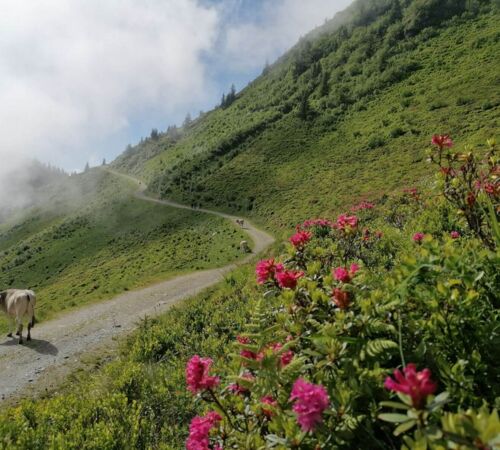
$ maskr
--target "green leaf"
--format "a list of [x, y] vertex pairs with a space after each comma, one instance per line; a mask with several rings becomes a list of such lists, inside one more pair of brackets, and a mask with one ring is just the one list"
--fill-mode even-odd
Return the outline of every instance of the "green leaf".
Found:
[[393, 433], [395, 436], [399, 436], [400, 434], [404, 433], [409, 430], [415, 426], [417, 422], [415, 419], [411, 419], [404, 423], [403, 423], [396, 428]]
[[412, 406], [412, 401], [410, 396], [403, 394], [399, 392], [396, 393], [396, 394], [400, 399], [403, 403], [409, 406]]
[[410, 408], [409, 406], [398, 402], [388, 401], [383, 401], [379, 403], [381, 406], [393, 408], [398, 409], [408, 410]]
[[393, 341], [385, 339], [377, 339], [369, 341], [366, 347], [366, 350], [369, 356], [375, 357], [388, 351], [393, 350], [398, 348], [398, 344]]
[[382, 413], [377, 417], [381, 420], [388, 422], [394, 423], [398, 423], [405, 422], [411, 420], [407, 415], [395, 413]]
[[447, 402], [450, 395], [449, 392], [445, 391], [437, 395], [433, 401], [433, 403], [443, 403]]

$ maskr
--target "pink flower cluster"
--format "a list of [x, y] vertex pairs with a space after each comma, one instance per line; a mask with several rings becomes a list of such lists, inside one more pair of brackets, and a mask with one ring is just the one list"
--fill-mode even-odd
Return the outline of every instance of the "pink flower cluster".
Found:
[[280, 272], [277, 272], [275, 276], [278, 283], [279, 287], [284, 288], [295, 289], [297, 285], [299, 279], [304, 276], [304, 272], [300, 271], [284, 271]]
[[[240, 351], [240, 355], [244, 358], [253, 360], [257, 361], [261, 361], [264, 359], [266, 350], [271, 349], [274, 353], [278, 353], [283, 349], [283, 344], [279, 343], [275, 343], [264, 347], [261, 351], [257, 352], [252, 351], [248, 349], [244, 349]], [[286, 367], [292, 360], [294, 356], [294, 352], [292, 350], [288, 350], [281, 353], [280, 358], [280, 367]]]
[[351, 264], [349, 271], [347, 268], [342, 267], [338, 267], [334, 269], [333, 269], [332, 273], [335, 279], [343, 283], [350, 283], [355, 274], [359, 271], [359, 267], [356, 263]]
[[276, 274], [281, 272], [285, 269], [282, 263], [276, 263], [274, 259], [269, 259], [267, 260], [262, 260], [257, 264], [256, 269], [257, 280], [258, 284], [263, 284], [269, 281], [274, 281]]
[[291, 393], [290, 401], [294, 403], [293, 410], [297, 415], [297, 420], [303, 431], [313, 431], [322, 421], [322, 412], [329, 407], [329, 397], [324, 386], [312, 384], [300, 378], [294, 383]]
[[444, 147], [450, 148], [454, 145], [453, 141], [449, 135], [439, 135], [437, 134], [432, 137], [431, 143], [441, 149], [446, 148]]
[[333, 300], [337, 307], [341, 309], [347, 309], [350, 304], [350, 293], [339, 288], [334, 288], [332, 294], [332, 296]]
[[459, 239], [461, 236], [459, 232], [457, 231], [451, 231], [450, 236], [453, 239]]
[[[278, 405], [277, 401], [272, 397], [267, 395], [261, 398], [260, 401], [262, 404], [270, 406], [275, 409]], [[273, 414], [273, 413], [272, 409], [267, 408], [263, 406], [262, 411], [266, 417], [271, 418]]]
[[421, 232], [418, 232], [414, 234], [412, 238], [413, 241], [420, 244], [423, 240], [425, 236], [425, 234]]
[[188, 362], [185, 370], [187, 386], [190, 391], [194, 394], [198, 393], [198, 392], [210, 389], [219, 385], [220, 381], [219, 377], [215, 376], [209, 376], [209, 372], [213, 361], [209, 358], [202, 358], [195, 354]]
[[477, 180], [474, 187], [475, 187], [477, 191], [482, 190], [490, 196], [493, 197], [498, 197], [500, 194], [500, 185], [497, 180], [496, 184], [491, 182], [483, 180], [484, 181], [478, 180]]
[[413, 407], [421, 410], [425, 405], [425, 401], [428, 396], [434, 394], [437, 388], [437, 384], [431, 379], [431, 371], [428, 369], [424, 369], [423, 371], [417, 372], [415, 364], [411, 363], [406, 366], [403, 371], [397, 370], [394, 371], [394, 376], [395, 380], [388, 376], [385, 381], [384, 386], [389, 390], [402, 393], [411, 397]]
[[309, 242], [312, 237], [312, 233], [307, 231], [299, 231], [292, 236], [291, 236], [289, 240], [295, 248], [300, 249], [301, 249]]
[[326, 219], [311, 219], [304, 221], [302, 225], [297, 226], [297, 230], [313, 228], [314, 227], [330, 227], [330, 228], [334, 226], [334, 223]]
[[[280, 363], [281, 367], [286, 367], [292, 360], [294, 356], [294, 352], [291, 350], [287, 350], [280, 355]], [[280, 352], [283, 347], [284, 346], [280, 343], [276, 343], [271, 347], [274, 352]]]
[[412, 198], [416, 201], [418, 201], [420, 200], [420, 196], [419, 192], [417, 188], [413, 187], [414, 188], [407, 188], [402, 191], [408, 196]]
[[257, 361], [261, 361], [264, 357], [264, 353], [263, 352], [259, 352], [257, 353], [248, 349], [244, 349], [240, 351], [240, 355], [244, 358]]
[[351, 208], [351, 212], [356, 212], [364, 210], [369, 210], [374, 208], [375, 206], [374, 204], [370, 202], [363, 201], [358, 204], [354, 206]]
[[336, 228], [342, 231], [345, 231], [356, 228], [358, 223], [358, 218], [355, 216], [350, 216], [343, 214], [338, 217], [337, 220], [336, 224]]
[[[198, 416], [192, 419], [189, 430], [189, 435], [186, 444], [186, 450], [210, 450], [209, 444], [210, 446], [209, 434], [212, 429], [218, 425], [222, 418], [217, 412], [211, 411], [202, 417]], [[214, 450], [222, 448], [218, 446], [213, 448]]]
[[256, 267], [257, 283], [263, 284], [269, 281], [276, 281], [281, 288], [287, 288], [294, 289], [297, 285], [298, 279], [304, 276], [304, 272], [285, 270], [283, 264], [279, 263], [276, 263], [274, 259], [270, 259], [266, 260], [263, 260], [258, 263]]

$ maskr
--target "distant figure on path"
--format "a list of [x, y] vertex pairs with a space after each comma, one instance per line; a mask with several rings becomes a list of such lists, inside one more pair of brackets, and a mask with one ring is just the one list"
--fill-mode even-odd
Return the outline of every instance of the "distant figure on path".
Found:
[[240, 243], [240, 251], [244, 253], [251, 253], [251, 249], [250, 248], [247, 241], [246, 240], [242, 240]]
[[242, 219], [236, 219], [236, 223], [242, 228], [244, 227], [244, 220]]

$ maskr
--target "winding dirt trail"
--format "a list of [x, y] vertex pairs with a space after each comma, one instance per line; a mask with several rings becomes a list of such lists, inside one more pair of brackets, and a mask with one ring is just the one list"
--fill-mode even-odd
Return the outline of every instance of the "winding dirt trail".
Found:
[[[245, 231], [253, 242], [253, 253], [238, 261], [220, 268], [194, 272], [167, 280], [142, 289], [126, 292], [110, 300], [72, 311], [56, 319], [37, 325], [33, 331], [33, 340], [26, 345], [18, 345], [16, 339], [0, 338], [0, 399], [8, 403], [21, 397], [34, 395], [53, 390], [70, 373], [94, 360], [92, 355], [100, 355], [110, 351], [116, 346], [116, 338], [125, 335], [135, 329], [139, 321], [146, 316], [154, 316], [166, 310], [172, 305], [192, 296], [222, 280], [224, 275], [250, 260], [257, 254], [269, 247], [275, 240], [272, 236], [245, 221]], [[126, 178], [138, 185], [137, 197], [143, 200], [172, 207], [191, 210], [188, 206], [169, 201], [148, 197], [145, 193], [146, 185], [135, 178], [109, 170], [114, 175]], [[205, 209], [197, 209], [196, 211], [219, 216], [235, 222], [237, 217], [222, 213]]]

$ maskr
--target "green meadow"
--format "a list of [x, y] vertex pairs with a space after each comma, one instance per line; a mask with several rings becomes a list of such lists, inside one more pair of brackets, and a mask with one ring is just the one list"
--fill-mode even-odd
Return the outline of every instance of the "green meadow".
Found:
[[[136, 186], [104, 171], [96, 171], [90, 174], [84, 174], [85, 182], [93, 186], [93, 190], [82, 194], [83, 198], [63, 199], [61, 205], [31, 212], [14, 224], [4, 224], [0, 233], [0, 285], [2, 289], [27, 286], [36, 291], [38, 298], [37, 317], [43, 320], [68, 309], [80, 307], [91, 302], [110, 298], [127, 290], [141, 287], [185, 272], [221, 266], [240, 257], [239, 242], [246, 237], [227, 220], [201, 213], [177, 209], [148, 202], [134, 197]], [[5, 322], [2, 318], [1, 329], [5, 329]]]

